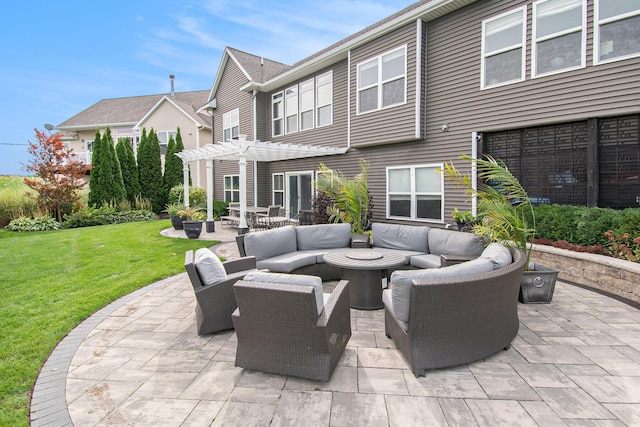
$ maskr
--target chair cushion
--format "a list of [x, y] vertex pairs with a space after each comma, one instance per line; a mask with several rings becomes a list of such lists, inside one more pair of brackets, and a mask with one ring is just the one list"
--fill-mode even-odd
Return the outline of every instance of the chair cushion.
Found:
[[257, 261], [262, 260], [286, 253], [297, 251], [296, 238], [296, 233], [294, 227], [290, 226], [287, 226], [278, 228], [245, 234], [244, 243], [245, 251], [247, 256], [255, 256]]
[[418, 255], [410, 257], [410, 263], [413, 267], [422, 269], [429, 268], [441, 268], [441, 260], [440, 255], [430, 254], [425, 254], [423, 255]]
[[285, 285], [310, 286], [314, 288], [316, 301], [317, 312], [320, 316], [324, 308], [324, 299], [323, 294], [322, 281], [320, 277], [307, 275], [286, 274], [280, 273], [258, 272], [253, 272], [246, 275], [243, 280], [246, 281], [255, 282], [272, 283]]
[[404, 330], [408, 332], [408, 322], [400, 320], [395, 314], [393, 308], [392, 291], [389, 289], [384, 289], [382, 296], [382, 300], [385, 307], [395, 319], [397, 319]]
[[494, 270], [500, 268], [505, 267], [509, 265], [513, 262], [512, 256], [510, 251], [507, 247], [500, 243], [495, 243], [495, 242], [488, 245], [482, 253], [480, 258], [488, 259], [493, 262]]
[[480, 255], [484, 249], [484, 242], [478, 237], [471, 233], [460, 232], [456, 231], [432, 228], [429, 232], [428, 244], [430, 253], [438, 255], [457, 255], [461, 254], [470, 255]]
[[296, 232], [297, 248], [299, 250], [328, 249], [334, 249], [338, 248], [349, 247], [351, 235], [351, 226], [347, 223], [340, 223], [338, 224], [323, 224], [311, 225], [303, 227], [295, 227]]
[[428, 280], [441, 279], [445, 280], [453, 277], [470, 275], [493, 271], [493, 262], [489, 259], [479, 258], [474, 260], [442, 268], [415, 270], [397, 270], [392, 273], [391, 278], [391, 286], [393, 306], [393, 311], [397, 319], [407, 322], [409, 321], [410, 304], [412, 285], [413, 280], [427, 279]]
[[428, 253], [428, 239], [430, 228], [425, 226], [412, 226], [395, 224], [381, 223], [372, 223], [373, 247], [396, 249], [400, 249]]
[[291, 252], [272, 257], [270, 258], [257, 261], [256, 265], [258, 269], [266, 269], [273, 272], [289, 273], [299, 268], [315, 264], [317, 259], [317, 254], [304, 252]]
[[227, 278], [227, 274], [223, 264], [217, 256], [210, 250], [206, 248], [202, 248], [195, 251], [194, 263], [202, 284], [206, 286], [215, 283], [219, 282]]

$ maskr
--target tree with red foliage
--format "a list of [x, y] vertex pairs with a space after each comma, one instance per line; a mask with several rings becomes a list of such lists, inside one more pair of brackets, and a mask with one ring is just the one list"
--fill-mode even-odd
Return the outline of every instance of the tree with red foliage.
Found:
[[70, 207], [81, 198], [77, 190], [83, 187], [84, 183], [82, 179], [90, 166], [80, 161], [74, 160], [74, 153], [72, 149], [67, 149], [61, 138], [61, 133], [47, 135], [42, 131], [34, 129], [37, 139], [35, 143], [30, 141], [27, 151], [34, 157], [25, 167], [26, 170], [35, 174], [37, 178], [24, 178], [25, 184], [38, 193], [36, 197], [38, 206], [54, 213], [58, 221], [62, 221], [62, 215], [65, 210], [70, 211]]

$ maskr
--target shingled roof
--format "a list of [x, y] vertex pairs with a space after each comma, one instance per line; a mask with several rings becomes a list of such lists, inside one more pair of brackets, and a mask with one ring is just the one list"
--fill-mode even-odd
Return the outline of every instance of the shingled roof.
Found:
[[[170, 97], [165, 94], [150, 95], [118, 98], [104, 99], [91, 106], [55, 127], [60, 130], [70, 130], [95, 129], [99, 127], [132, 126], [136, 124], [165, 96]], [[170, 98], [196, 120], [204, 125], [210, 124], [210, 117], [196, 112], [208, 102], [209, 90], [202, 91], [182, 92], [175, 92], [175, 98]]]

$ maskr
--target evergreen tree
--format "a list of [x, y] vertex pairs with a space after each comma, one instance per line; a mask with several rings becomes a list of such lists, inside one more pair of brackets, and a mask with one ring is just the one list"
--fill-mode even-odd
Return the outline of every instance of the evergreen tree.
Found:
[[140, 196], [140, 186], [138, 178], [138, 171], [133, 149], [128, 138], [120, 138], [116, 146], [116, 153], [120, 164], [127, 200], [134, 206], [136, 198]]
[[154, 212], [159, 213], [163, 210], [167, 200], [163, 196], [163, 191], [162, 170], [160, 152], [160, 147], [157, 135], [152, 128], [147, 137], [141, 143], [138, 158], [138, 171], [142, 197], [150, 201]]
[[[180, 131], [180, 130], [179, 126], [177, 129], [176, 142], [175, 153], [182, 152], [185, 148], [182, 139]], [[180, 180], [177, 184], [183, 184], [182, 171], [182, 163], [180, 160], [180, 166], [181, 170], [180, 175]], [[189, 166], [189, 172], [188, 174], [189, 182], [190, 187], [192, 184], [191, 179], [190, 168]]]
[[88, 206], [100, 206], [105, 195], [102, 194], [101, 177], [102, 168], [101, 167], [101, 157], [104, 150], [102, 146], [102, 139], [98, 128], [96, 131], [92, 145], [92, 166], [90, 174], [88, 202]]
[[183, 183], [182, 170], [182, 162], [180, 158], [174, 154], [177, 152], [177, 144], [172, 136], [171, 136], [168, 143], [165, 156], [164, 173], [163, 180], [164, 178], [164, 186], [167, 197], [171, 188], [175, 186]]

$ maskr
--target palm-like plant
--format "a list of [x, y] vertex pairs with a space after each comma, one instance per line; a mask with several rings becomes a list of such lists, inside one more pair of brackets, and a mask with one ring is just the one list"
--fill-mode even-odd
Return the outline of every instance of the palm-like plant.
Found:
[[[481, 222], [473, 226], [473, 233], [480, 236], [487, 238], [491, 241], [514, 245], [524, 251], [527, 255], [527, 266], [531, 255], [531, 247], [527, 246], [527, 241], [535, 236], [535, 219], [534, 210], [529, 197], [517, 178], [512, 174], [504, 163], [486, 154], [483, 159], [476, 159], [469, 156], [461, 156], [461, 159], [474, 163], [477, 167], [478, 184], [476, 189], [470, 177], [459, 172], [452, 163], [445, 163], [444, 168], [445, 175], [453, 178], [458, 185], [464, 188], [466, 193], [477, 199], [478, 216], [484, 218]], [[526, 217], [532, 218], [531, 225]]]
[[319, 167], [320, 174], [316, 184], [317, 189], [323, 192], [329, 197], [333, 204], [328, 211], [330, 219], [335, 222], [351, 223], [353, 233], [363, 233], [369, 226], [371, 215], [371, 202], [367, 183], [368, 177], [368, 164], [365, 159], [360, 159], [360, 164], [361, 172], [352, 179], [347, 178], [340, 171], [333, 171], [321, 163]]

